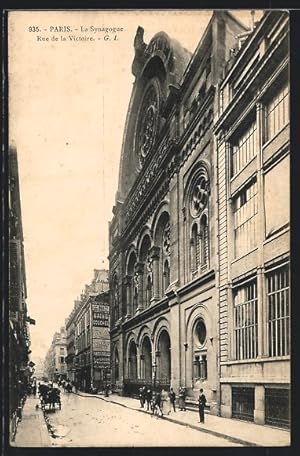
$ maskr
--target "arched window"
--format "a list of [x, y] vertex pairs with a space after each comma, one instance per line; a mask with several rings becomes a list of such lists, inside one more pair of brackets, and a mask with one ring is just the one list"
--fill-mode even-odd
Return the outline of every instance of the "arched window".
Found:
[[186, 221], [187, 221], [186, 233], [189, 234], [189, 266], [192, 279], [208, 269], [209, 259], [209, 240], [208, 209], [210, 186], [209, 178], [205, 167], [200, 167], [197, 171], [194, 177], [192, 178], [187, 195], [188, 200], [187, 203], [189, 210]]
[[209, 248], [208, 229], [208, 225], [207, 216], [208, 215], [204, 214], [201, 219], [200, 225], [201, 241], [201, 271], [205, 271], [208, 267], [209, 255]]
[[153, 277], [153, 296], [154, 300], [158, 300], [164, 296], [166, 291], [170, 284], [171, 276], [171, 266], [170, 243], [170, 217], [167, 210], [163, 210], [160, 214], [155, 227], [154, 232], [152, 255]]
[[152, 265], [151, 250], [151, 246], [152, 242], [148, 234], [146, 234], [143, 239], [141, 245], [139, 257], [140, 263], [139, 262], [140, 268], [140, 276], [139, 278], [142, 282], [142, 296], [139, 296], [139, 305], [141, 309], [148, 307], [150, 304], [152, 296]]
[[169, 219], [165, 224], [164, 228], [162, 232], [162, 245], [161, 247], [162, 257], [161, 261], [163, 277], [162, 278], [162, 290], [164, 294], [170, 284], [170, 226]]
[[197, 224], [195, 222], [192, 228], [191, 239], [191, 269], [193, 274], [199, 273], [198, 272], [198, 271], [200, 264], [200, 235]]
[[129, 259], [127, 268], [126, 289], [126, 297], [127, 311], [127, 315], [133, 316], [137, 307], [138, 295], [138, 276], [136, 272], [136, 266], [137, 260], [135, 252], [131, 252]]
[[203, 319], [199, 318], [196, 322], [193, 332], [193, 376], [194, 382], [203, 381], [207, 379], [207, 349], [206, 345], [207, 339], [207, 331], [205, 323]]

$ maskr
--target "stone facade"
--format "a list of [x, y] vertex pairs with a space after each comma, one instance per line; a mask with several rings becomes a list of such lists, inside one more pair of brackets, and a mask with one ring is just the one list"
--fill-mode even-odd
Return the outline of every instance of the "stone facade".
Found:
[[95, 269], [93, 279], [89, 285], [86, 285], [84, 290], [79, 299], [75, 301], [74, 306], [66, 322], [67, 332], [67, 360], [69, 379], [75, 382], [78, 388], [87, 391], [95, 389], [101, 389], [105, 383], [110, 383], [110, 339], [109, 335], [110, 317], [108, 271]]
[[259, 424], [289, 425], [290, 350], [289, 267], [290, 220], [289, 209], [289, 36], [289, 18], [286, 12], [275, 11], [266, 13], [251, 33], [245, 35], [243, 44], [234, 54], [218, 85], [219, 110], [215, 120], [214, 130], [217, 140], [217, 154], [216, 169], [218, 185], [217, 197], [219, 270], [218, 275], [219, 326], [220, 342], [219, 348], [220, 370], [221, 412], [223, 416], [251, 420]]
[[14, 437], [17, 419], [20, 415], [21, 405], [22, 399], [27, 391], [28, 385], [33, 372], [30, 362], [30, 342], [29, 323], [35, 324], [35, 321], [29, 317], [26, 300], [27, 294], [23, 232], [18, 167], [17, 150], [15, 146], [11, 145], [9, 149], [8, 159], [9, 161], [9, 199], [8, 203], [9, 215], [9, 288], [8, 303], [9, 325], [8, 331], [9, 345], [8, 379], [9, 393], [9, 416], [11, 428], [11, 437]]
[[50, 381], [56, 381], [60, 379], [67, 379], [67, 370], [65, 360], [67, 354], [66, 331], [64, 326], [61, 327], [59, 332], [55, 332], [52, 341], [51, 345], [46, 355], [44, 367], [45, 374]]
[[227, 12], [219, 11], [214, 13], [193, 56], [177, 42], [162, 32], [155, 35], [149, 44], [144, 43], [142, 27], [138, 29], [134, 43], [135, 56], [132, 68], [135, 80], [126, 121], [120, 165], [119, 184], [110, 229], [110, 284], [112, 304], [111, 344], [112, 352], [112, 382], [126, 393], [134, 393], [141, 384], [148, 384], [155, 388], [171, 385], [178, 392], [179, 386], [185, 386], [190, 397], [197, 398], [200, 387], [204, 389], [212, 413], [219, 414], [219, 336], [218, 317], [219, 313], [218, 268], [218, 175], [216, 165], [216, 139], [213, 133], [214, 120], [218, 113], [217, 84], [227, 61], [238, 44], [237, 36], [248, 30]]

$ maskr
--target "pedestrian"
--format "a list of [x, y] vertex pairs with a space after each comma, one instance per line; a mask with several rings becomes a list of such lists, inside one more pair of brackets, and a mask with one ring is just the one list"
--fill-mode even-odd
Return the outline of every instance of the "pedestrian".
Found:
[[200, 423], [204, 423], [204, 411], [206, 403], [206, 398], [203, 392], [203, 391], [202, 387], [200, 390], [200, 394], [198, 400], [199, 411]]
[[176, 395], [173, 389], [174, 388], [170, 388], [169, 396], [170, 400], [170, 402], [173, 407], [174, 412], [176, 412], [176, 406], [175, 408], [176, 400]]
[[179, 392], [179, 407], [180, 411], [186, 411], [186, 406], [185, 402], [186, 396], [186, 391], [185, 387], [180, 387]]
[[146, 386], [142, 386], [144, 387], [140, 388], [139, 392], [139, 396], [141, 408], [144, 408], [144, 406], [146, 399]]
[[37, 387], [36, 382], [34, 382], [33, 387], [33, 393], [34, 397], [36, 397]]
[[151, 406], [152, 392], [150, 388], [148, 388], [146, 392], [146, 397], [147, 407], [147, 411], [151, 410]]
[[158, 391], [158, 393], [153, 392], [153, 400], [152, 398], [153, 404], [153, 409], [152, 413], [153, 415], [156, 414], [158, 415], [159, 411], [162, 417], [163, 415], [163, 413], [161, 407], [161, 395]]
[[162, 413], [168, 415], [170, 414], [171, 409], [171, 405], [169, 395], [167, 391], [163, 388], [161, 392], [161, 405]]
[[144, 394], [142, 386], [141, 388], [140, 386], [139, 393], [140, 407], [143, 408], [144, 408]]

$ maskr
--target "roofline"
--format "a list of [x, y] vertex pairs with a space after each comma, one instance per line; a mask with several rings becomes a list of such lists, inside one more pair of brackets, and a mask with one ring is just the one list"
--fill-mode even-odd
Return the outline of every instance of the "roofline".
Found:
[[[223, 12], [227, 15], [241, 27], [245, 29], [246, 32], [251, 31], [251, 28], [246, 26], [245, 24], [233, 15], [230, 11], [226, 10]], [[242, 9], [240, 10], [246, 11], [249, 9]]]

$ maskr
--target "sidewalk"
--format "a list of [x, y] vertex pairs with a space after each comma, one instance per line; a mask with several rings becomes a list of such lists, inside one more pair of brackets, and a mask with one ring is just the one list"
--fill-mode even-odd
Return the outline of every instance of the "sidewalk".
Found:
[[[194, 429], [219, 437], [227, 439], [231, 442], [247, 446], [278, 447], [290, 445], [290, 431], [284, 430], [264, 425], [264, 426], [248, 422], [216, 416], [206, 413], [205, 418], [205, 424], [198, 423], [199, 419], [198, 412], [189, 410], [185, 412], [177, 410], [169, 415], [162, 418], [174, 423], [187, 426]], [[144, 409], [140, 408], [140, 404], [138, 399], [129, 398], [113, 394], [108, 397], [101, 395], [93, 395], [86, 393], [80, 392], [76, 394], [98, 398], [107, 401], [144, 413], [150, 413]]]
[[11, 446], [16, 447], [50, 447], [51, 443], [50, 438], [45, 421], [42, 410], [40, 408], [36, 410], [36, 405], [40, 403], [39, 399], [34, 397], [27, 397], [26, 401], [23, 408], [22, 415], [22, 419], [18, 426], [14, 442], [11, 442]]

